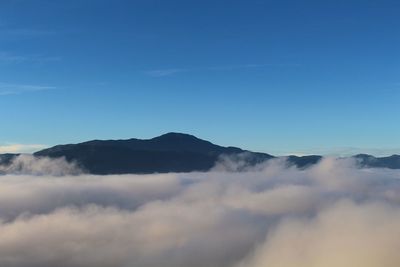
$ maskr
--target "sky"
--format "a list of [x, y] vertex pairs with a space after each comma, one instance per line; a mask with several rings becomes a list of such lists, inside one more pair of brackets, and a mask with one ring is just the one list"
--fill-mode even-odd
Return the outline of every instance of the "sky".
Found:
[[0, 4], [0, 152], [28, 152], [56, 144], [73, 143], [95, 139], [151, 138], [170, 131], [189, 133], [221, 145], [232, 145], [256, 151], [262, 151], [277, 155], [292, 154], [347, 154], [363, 152], [384, 155], [400, 153], [400, 125], [398, 121], [400, 113], [400, 2], [380, 0], [338, 1], [174, 0], [167, 1], [143, 0], [98, 0], [94, 1], [60, 0], [2, 0]]

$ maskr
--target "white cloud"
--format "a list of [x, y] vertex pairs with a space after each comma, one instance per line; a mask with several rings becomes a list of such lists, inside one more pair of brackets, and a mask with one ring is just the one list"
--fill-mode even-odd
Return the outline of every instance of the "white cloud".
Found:
[[[263, 267], [267, 266], [301, 267], [306, 266], [331, 267], [335, 266], [396, 267], [400, 265], [399, 247], [400, 233], [397, 228], [400, 223], [400, 171], [387, 169], [357, 169], [352, 161], [328, 158], [309, 169], [286, 168], [282, 161], [276, 160], [245, 172], [225, 171], [221, 167], [206, 173], [179, 173], [144, 175], [113, 175], [107, 176], [81, 175], [56, 177], [51, 175], [38, 176], [9, 174], [0, 177], [0, 266], [21, 267], [73, 266], [80, 267], [133, 266], [137, 267], [154, 266], [172, 267], [177, 266]], [[44, 164], [38, 163], [34, 173], [47, 173], [51, 161]], [[64, 168], [60, 162], [54, 161], [54, 165]]]
[[9, 95], [14, 95], [29, 92], [34, 92], [52, 90], [57, 88], [53, 86], [30, 85], [26, 84], [17, 84], [0, 82], [0, 96]]
[[183, 72], [206, 71], [227, 71], [253, 69], [262, 69], [270, 67], [296, 67], [301, 66], [298, 64], [238, 64], [234, 65], [224, 65], [207, 67], [187, 68], [178, 68], [160, 69], [145, 71], [145, 74], [155, 77], [161, 77], [168, 76]]
[[22, 154], [12, 159], [11, 164], [0, 164], [0, 173], [11, 174], [17, 174], [22, 175], [26, 174], [33, 175], [50, 175], [55, 176], [76, 175], [84, 172], [73, 161], [72, 163], [68, 162], [63, 158], [57, 158], [53, 159], [46, 157], [40, 157], [38, 158], [28, 154]]
[[4, 63], [8, 63], [15, 64], [31, 62], [32, 63], [39, 63], [52, 62], [61, 60], [61, 58], [59, 57], [51, 57], [40, 55], [18, 55], [2, 51], [4, 52], [0, 52], [0, 62]]
[[400, 234], [398, 228], [400, 224], [400, 209], [383, 203], [358, 204], [350, 200], [343, 200], [320, 212], [313, 218], [299, 218], [284, 220], [277, 228], [256, 251], [256, 252], [237, 266], [248, 267], [279, 267], [283, 266], [304, 267], [314, 266], [323, 267], [350, 266], [377, 267], [381, 266], [390, 267], [398, 266], [400, 262], [400, 256], [398, 252], [400, 245]]
[[163, 69], [147, 71], [145, 73], [150, 76], [156, 77], [160, 77], [169, 76], [178, 73], [187, 71], [189, 70], [183, 69], [176, 68], [172, 69]]

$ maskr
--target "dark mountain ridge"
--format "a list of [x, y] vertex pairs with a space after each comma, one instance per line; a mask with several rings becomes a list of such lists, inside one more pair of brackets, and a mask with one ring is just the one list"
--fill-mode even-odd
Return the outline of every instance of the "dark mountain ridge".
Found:
[[[266, 153], [253, 152], [235, 147], [223, 147], [198, 138], [192, 135], [179, 133], [168, 133], [151, 139], [103, 140], [94, 140], [76, 144], [59, 145], [33, 153], [34, 157], [46, 157], [55, 158], [64, 157], [67, 161], [76, 163], [83, 169], [89, 173], [94, 174], [162, 173], [175, 172], [209, 171], [223, 155], [239, 158], [248, 167], [276, 157]], [[371, 167], [400, 169], [400, 155], [394, 155], [387, 157], [376, 157], [365, 154], [354, 155], [360, 167]], [[306, 168], [319, 162], [323, 157], [318, 155], [298, 156], [291, 155], [286, 157], [287, 166], [295, 166], [299, 168]], [[0, 165], [9, 165], [18, 154], [0, 154]]]
[[169, 133], [164, 135], [150, 139], [106, 140], [95, 140], [77, 144], [61, 145], [39, 151], [33, 154], [34, 156], [55, 158], [60, 157], [65, 157], [67, 161], [75, 161], [84, 169], [93, 174], [113, 174], [136, 173], [155, 173], [176, 172], [207, 171], [213, 167], [221, 155], [235, 155], [245, 153], [249, 154], [247, 159], [249, 164], [254, 164], [274, 157], [265, 153], [255, 153], [235, 147], [227, 147], [219, 146], [191, 135], [176, 133]]
[[2, 164], [6, 165], [11, 163], [14, 158], [20, 155], [21, 154], [17, 154], [8, 153], [4, 154], [0, 154], [0, 164]]
[[400, 155], [396, 155], [396, 154], [390, 156], [384, 157], [375, 157], [371, 155], [365, 154], [359, 154], [354, 156], [357, 160], [360, 166], [365, 167], [386, 168], [395, 169], [399, 169], [400, 167]]

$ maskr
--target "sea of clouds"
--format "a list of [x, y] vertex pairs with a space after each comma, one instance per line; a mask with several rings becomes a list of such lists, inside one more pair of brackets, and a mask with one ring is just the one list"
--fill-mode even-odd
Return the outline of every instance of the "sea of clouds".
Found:
[[385, 169], [359, 169], [352, 160], [327, 158], [312, 167], [301, 170], [294, 167], [288, 168], [283, 160], [273, 160], [242, 172], [235, 171], [235, 161], [223, 159], [212, 171], [205, 173], [179, 173], [144, 175], [118, 175], [98, 176], [85, 174], [74, 165], [61, 160], [37, 159], [24, 155], [15, 160], [10, 166], [0, 168], [0, 228], [0, 266], [7, 267], [229, 267], [400, 267], [400, 171]]

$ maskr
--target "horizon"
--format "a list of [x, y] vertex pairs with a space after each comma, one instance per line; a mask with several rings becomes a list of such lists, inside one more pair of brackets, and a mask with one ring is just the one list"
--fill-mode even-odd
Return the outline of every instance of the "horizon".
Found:
[[[384, 154], [382, 150], [373, 149], [361, 151], [360, 149], [354, 148], [336, 148], [336, 152], [328, 154], [322, 152], [324, 150], [318, 150], [322, 153], [314, 153], [296, 152], [284, 154], [277, 154], [271, 153], [267, 151], [255, 151], [248, 149], [244, 147], [239, 147], [244, 150], [247, 150], [253, 152], [258, 152], [270, 154], [270, 155], [279, 157], [292, 156], [290, 155], [302, 157], [300, 156], [320, 155], [326, 157], [349, 157], [361, 154], [365, 154], [370, 155], [377, 157], [387, 157], [397, 155], [399, 155], [398, 150], [392, 149], [393, 153], [389, 154]], [[0, 146], [0, 154], [8, 154], [6, 153], [15, 154], [32, 154], [36, 152], [40, 151], [44, 149], [50, 148], [56, 145], [67, 145], [66, 143], [64, 144], [56, 144], [51, 146], [47, 146], [35, 144], [27, 146], [21, 145], [19, 144], [15, 145], [11, 144], [7, 146]], [[83, 140], [73, 144], [77, 144], [89, 141], [98, 140], [104, 141], [127, 140], [133, 139], [144, 140], [148, 140], [160, 137], [169, 134], [174, 134], [187, 135], [192, 136], [198, 139], [208, 141], [216, 145], [221, 145], [210, 140], [207, 140], [189, 133], [173, 132], [169, 132], [160, 135], [147, 138], [139, 138], [133, 137], [125, 139], [99, 139]], [[231, 145], [222, 145], [228, 147], [238, 147], [232, 143]]]
[[146, 138], [172, 131], [187, 132], [221, 145], [233, 145], [251, 150], [280, 155], [287, 154], [343, 154], [363, 152], [387, 156], [400, 150], [400, 125], [395, 122], [400, 111], [399, 69], [400, 65], [400, 23], [398, 19], [399, 1], [336, 1], [332, 3], [320, 3], [313, 1], [200, 1], [95, 1], [15, 1], [7, 0], [0, 3], [0, 71], [0, 105], [3, 110], [0, 149], [17, 152], [32, 151], [36, 148], [95, 139]]
[[230, 267], [400, 267], [400, 123], [400, 0], [337, 0], [333, 1], [287, 0], [0, 0], [0, 11], [0, 267], [202, 267], [207, 266]]

